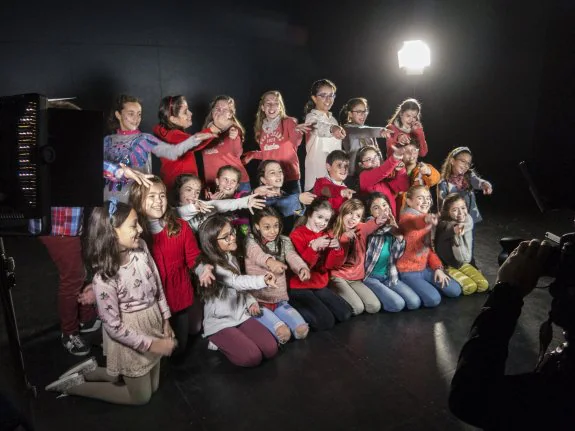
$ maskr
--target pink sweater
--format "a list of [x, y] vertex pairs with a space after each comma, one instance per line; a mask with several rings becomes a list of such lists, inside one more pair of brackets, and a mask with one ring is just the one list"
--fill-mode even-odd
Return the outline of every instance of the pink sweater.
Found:
[[[246, 246], [245, 269], [247, 275], [265, 275], [269, 270], [266, 263], [269, 258], [273, 258], [287, 264], [296, 277], [302, 269], [309, 269], [306, 263], [299, 255], [288, 237], [281, 235], [282, 247], [282, 253], [278, 257], [270, 253], [275, 250], [274, 242], [265, 244], [269, 249], [269, 253], [266, 253], [257, 243], [251, 234], [247, 238]], [[272, 304], [288, 300], [286, 275], [285, 272], [280, 275], [276, 274], [278, 288], [267, 287], [263, 289], [251, 292], [254, 297], [260, 302]]]

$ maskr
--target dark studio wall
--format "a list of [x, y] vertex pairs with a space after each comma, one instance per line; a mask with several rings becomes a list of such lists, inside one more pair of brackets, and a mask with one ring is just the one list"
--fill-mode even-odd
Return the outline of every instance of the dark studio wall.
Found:
[[[480, 172], [495, 183], [497, 193], [491, 203], [507, 201], [506, 196], [533, 205], [515, 166], [520, 159], [534, 156], [542, 100], [543, 83], [553, 81], [553, 71], [546, 70], [547, 46], [554, 41], [547, 32], [550, 20], [570, 7], [540, 0], [521, 2], [521, 7], [510, 7], [510, 2], [438, 0], [345, 2], [341, 5], [319, 0], [312, 2], [207, 2], [135, 4], [121, 2], [90, 7], [73, 1], [66, 5], [15, 3], [3, 6], [0, 30], [0, 50], [3, 66], [0, 70], [0, 95], [39, 92], [51, 97], [77, 96], [83, 108], [108, 111], [114, 96], [122, 91], [142, 97], [144, 109], [143, 130], [149, 131], [155, 122], [157, 105], [162, 96], [181, 93], [188, 97], [194, 113], [194, 132], [202, 125], [209, 100], [217, 94], [229, 94], [236, 98], [240, 118], [250, 133], [258, 99], [263, 91], [274, 88], [283, 92], [289, 113], [300, 118], [312, 81], [327, 76], [339, 86], [334, 111], [336, 115], [347, 98], [365, 95], [371, 102], [370, 124], [383, 125], [401, 100], [414, 95], [423, 103], [423, 121], [431, 150], [428, 160], [438, 166], [451, 148], [461, 145], [471, 146]], [[422, 77], [406, 77], [397, 67], [397, 51], [403, 40], [422, 37], [432, 49], [432, 66]], [[249, 138], [246, 148], [251, 148], [254, 142]]]

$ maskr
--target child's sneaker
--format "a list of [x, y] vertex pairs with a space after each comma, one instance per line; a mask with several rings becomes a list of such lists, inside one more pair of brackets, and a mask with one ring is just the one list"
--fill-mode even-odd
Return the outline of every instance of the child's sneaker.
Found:
[[207, 346], [208, 350], [218, 351], [218, 347], [211, 341], [209, 341]]
[[74, 373], [63, 378], [55, 381], [45, 387], [45, 390], [48, 391], [60, 392], [65, 393], [69, 389], [73, 387], [77, 386], [85, 382], [84, 376], [78, 373]]
[[91, 357], [73, 366], [63, 373], [63, 374], [59, 376], [59, 379], [62, 379], [70, 375], [78, 373], [78, 374], [85, 375], [93, 371], [97, 368], [97, 363], [95, 357]]
[[85, 333], [90, 333], [96, 331], [101, 328], [101, 324], [102, 324], [101, 320], [97, 317], [88, 322], [82, 323], [80, 323], [80, 333], [84, 334]]
[[62, 334], [61, 339], [62, 344], [68, 351], [70, 353], [76, 356], [84, 356], [90, 354], [90, 347], [83, 338], [79, 335], [66, 335]]

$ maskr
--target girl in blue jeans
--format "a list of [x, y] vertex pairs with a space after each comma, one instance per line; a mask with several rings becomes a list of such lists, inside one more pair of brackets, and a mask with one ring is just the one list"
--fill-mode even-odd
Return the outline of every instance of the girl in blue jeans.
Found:
[[400, 279], [417, 293], [425, 307], [436, 307], [441, 301], [441, 294], [450, 297], [458, 297], [461, 293], [461, 286], [444, 272], [442, 262], [432, 248], [431, 239], [431, 231], [438, 222], [438, 215], [429, 213], [432, 202], [430, 193], [426, 186], [412, 186], [406, 193], [406, 206], [401, 215], [399, 226], [406, 242], [404, 253], [397, 262], [397, 268], [400, 273]]
[[256, 318], [283, 344], [290, 340], [292, 332], [296, 339], [305, 339], [309, 331], [309, 327], [299, 312], [288, 303], [286, 272], [289, 268], [301, 281], [309, 280], [310, 276], [310, 269], [303, 259], [299, 255], [288, 237], [281, 235], [282, 227], [282, 219], [273, 207], [266, 207], [260, 210], [255, 211], [251, 219], [251, 231], [246, 238], [245, 263], [246, 273], [250, 275], [261, 275], [270, 272], [275, 274], [277, 288], [266, 288], [261, 290], [253, 291], [252, 295], [256, 298], [260, 306], [260, 313]]
[[399, 312], [406, 307], [410, 310], [420, 308], [421, 300], [413, 290], [399, 279], [395, 263], [403, 254], [405, 247], [405, 242], [399, 230], [386, 196], [378, 192], [373, 192], [369, 197], [367, 204], [371, 217], [376, 218], [384, 215], [388, 221], [368, 238], [365, 262], [365, 275], [364, 284], [372, 290], [381, 302], [384, 310], [390, 312]]

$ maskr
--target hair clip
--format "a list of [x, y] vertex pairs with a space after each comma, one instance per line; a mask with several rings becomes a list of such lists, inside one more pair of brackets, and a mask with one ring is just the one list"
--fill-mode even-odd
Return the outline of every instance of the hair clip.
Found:
[[117, 198], [110, 198], [109, 201], [109, 207], [108, 212], [109, 210], [109, 214], [110, 220], [114, 214], [115, 214], [117, 210], [117, 206], [118, 202]]

